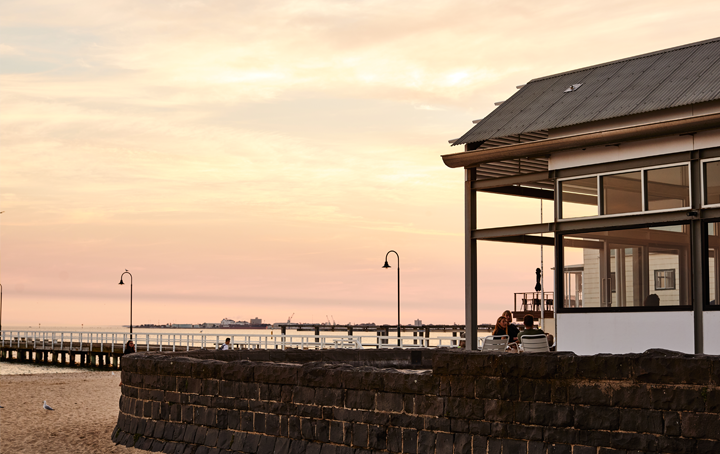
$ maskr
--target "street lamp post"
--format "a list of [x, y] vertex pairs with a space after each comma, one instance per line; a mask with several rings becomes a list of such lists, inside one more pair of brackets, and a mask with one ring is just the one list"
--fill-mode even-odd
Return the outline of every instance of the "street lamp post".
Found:
[[0, 284], [0, 331], [2, 331], [2, 284]]
[[385, 263], [382, 267], [388, 269], [392, 267], [388, 264], [388, 256], [391, 252], [395, 254], [397, 258], [398, 264], [397, 268], [398, 286], [397, 288], [398, 292], [398, 323], [397, 327], [398, 339], [398, 346], [402, 345], [401, 344], [401, 335], [400, 312], [400, 276], [399, 259], [399, 255], [395, 250], [390, 250], [386, 255]]
[[131, 279], [130, 288], [130, 339], [132, 340], [133, 327], [132, 320], [132, 274], [128, 271], [126, 270], [125, 272], [121, 274], [121, 278], [119, 284], [120, 285], [124, 285], [123, 279], [122, 278], [125, 274], [129, 275]]

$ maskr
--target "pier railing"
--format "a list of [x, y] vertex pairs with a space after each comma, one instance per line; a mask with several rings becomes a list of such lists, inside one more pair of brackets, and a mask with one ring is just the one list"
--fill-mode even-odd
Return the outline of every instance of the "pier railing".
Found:
[[18, 349], [103, 352], [121, 353], [126, 343], [132, 339], [137, 351], [187, 351], [199, 349], [221, 349], [228, 337], [232, 349], [242, 348], [253, 349], [322, 349], [345, 348], [356, 349], [373, 348], [377, 349], [392, 348], [430, 348], [457, 347], [464, 338], [459, 336], [424, 337], [420, 335], [400, 337], [373, 333], [348, 335], [332, 335], [307, 333], [297, 334], [227, 334], [167, 333], [137, 332], [132, 334], [126, 333], [98, 332], [68, 332], [29, 330], [2, 330], [0, 334], [0, 349]]

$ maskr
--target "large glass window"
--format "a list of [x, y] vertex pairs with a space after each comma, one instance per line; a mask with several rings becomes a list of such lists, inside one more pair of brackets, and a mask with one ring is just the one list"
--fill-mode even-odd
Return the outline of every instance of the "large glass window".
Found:
[[560, 186], [562, 205], [561, 204], [562, 213], [561, 217], [565, 219], [598, 215], [598, 200], [597, 177], [560, 181]]
[[[564, 219], [602, 215], [613, 215], [629, 213], [639, 213], [649, 211], [690, 208], [689, 164], [682, 164], [664, 167], [630, 171], [584, 177], [575, 179], [560, 180], [559, 185], [561, 213], [559, 218]], [[720, 203], [720, 160], [715, 170], [715, 162], [705, 163], [706, 175], [716, 174], [717, 183], [708, 182], [706, 194], [707, 203]]]
[[705, 204], [720, 204], [720, 161], [712, 161], [710, 162], [705, 162], [703, 168], [705, 188]]
[[642, 211], [642, 194], [641, 171], [637, 171], [618, 174], [601, 176], [601, 182], [603, 193], [603, 214], [615, 214], [637, 212]]
[[690, 203], [689, 196], [690, 192], [689, 187], [689, 174], [687, 165], [650, 169], [646, 171], [646, 188], [647, 210], [659, 210], [689, 207]]
[[[689, 229], [682, 224], [670, 228], [645, 228], [595, 232], [567, 235], [563, 237], [563, 244], [565, 284], [564, 307], [614, 307], [673, 306], [690, 304], [689, 260], [690, 248]], [[577, 270], [582, 270], [582, 292], [572, 291], [577, 288]], [[662, 289], [655, 286], [660, 281]], [[672, 280], [672, 288], [668, 285]]]

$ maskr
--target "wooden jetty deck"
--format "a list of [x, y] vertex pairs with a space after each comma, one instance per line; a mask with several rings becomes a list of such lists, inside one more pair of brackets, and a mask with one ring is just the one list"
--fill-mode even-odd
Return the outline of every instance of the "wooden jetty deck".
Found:
[[430, 336], [431, 327], [422, 327], [412, 330], [412, 336], [407, 335], [401, 338], [392, 332], [391, 325], [376, 327], [375, 333], [345, 333], [321, 334], [319, 329], [314, 329], [314, 333], [285, 334], [283, 328], [282, 333], [251, 334], [232, 332], [220, 333], [216, 331], [204, 334], [175, 332], [167, 333], [140, 332], [130, 333], [23, 331], [9, 330], [0, 332], [0, 361], [12, 361], [82, 367], [120, 368], [125, 344], [132, 336], [137, 351], [187, 351], [203, 349], [218, 349], [222, 347], [226, 338], [230, 338], [231, 349], [335, 349], [340, 348], [361, 349], [458, 347], [463, 338], [462, 325], [442, 326], [440, 331], [451, 331], [445, 336]]

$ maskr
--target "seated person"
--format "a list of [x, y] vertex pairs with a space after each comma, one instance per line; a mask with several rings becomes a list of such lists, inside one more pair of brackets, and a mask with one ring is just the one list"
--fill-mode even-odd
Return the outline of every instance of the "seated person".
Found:
[[524, 330], [520, 331], [518, 337], [518, 341], [522, 344], [522, 336], [528, 335], [545, 334], [543, 330], [534, 328], [534, 319], [532, 315], [528, 314], [523, 318], [524, 326]]
[[230, 338], [226, 338], [225, 343], [222, 345], [221, 350], [230, 350], [231, 348], [230, 342], [231, 340]]
[[651, 294], [645, 299], [644, 304], [644, 306], [659, 306], [660, 304], [660, 300], [658, 295], [656, 294]]
[[497, 320], [492, 333], [493, 336], [508, 336], [508, 322], [505, 316], [500, 316]]
[[507, 333], [510, 338], [510, 342], [517, 342], [518, 340], [519, 329], [516, 325], [512, 323], [512, 315], [510, 311], [506, 310], [502, 314], [506, 319], [508, 323], [507, 328]]

